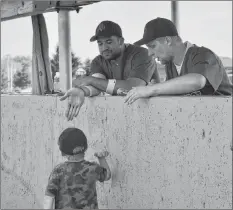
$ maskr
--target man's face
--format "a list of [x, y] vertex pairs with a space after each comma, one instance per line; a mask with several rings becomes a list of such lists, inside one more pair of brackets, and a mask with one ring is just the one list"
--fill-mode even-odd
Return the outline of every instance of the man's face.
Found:
[[122, 39], [115, 36], [112, 36], [107, 38], [105, 37], [99, 37], [97, 41], [100, 54], [107, 60], [115, 59], [117, 57], [121, 54], [121, 50], [123, 46], [123, 41]]
[[152, 56], [159, 61], [160, 61], [160, 63], [164, 65], [165, 64], [172, 60], [172, 58], [170, 54], [170, 47], [166, 39], [164, 38], [159, 38], [150, 42], [146, 45], [148, 47], [149, 55], [150, 56]]

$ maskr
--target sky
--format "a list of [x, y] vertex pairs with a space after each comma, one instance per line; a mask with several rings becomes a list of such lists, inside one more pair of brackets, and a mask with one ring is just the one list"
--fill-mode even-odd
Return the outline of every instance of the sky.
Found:
[[[99, 53], [97, 43], [88, 41], [92, 35], [94, 35], [97, 25], [104, 20], [110, 20], [116, 22], [121, 26], [124, 38], [126, 43], [132, 43], [142, 38], [145, 24], [149, 21], [157, 17], [162, 17], [171, 19], [171, 1], [106, 1], [85, 6], [78, 14], [74, 11], [70, 12], [71, 36], [71, 43], [72, 51], [84, 61], [87, 58], [93, 59]], [[182, 39], [198, 45], [207, 47], [220, 56], [224, 56], [232, 58], [232, 1], [178, 1], [178, 30]], [[26, 17], [7, 21], [1, 22], [1, 57], [8, 54], [13, 56], [20, 55], [31, 56], [32, 50], [32, 37], [33, 35], [31, 17]], [[58, 42], [58, 14], [55, 12], [44, 14], [48, 32], [50, 57], [55, 51], [55, 47]]]

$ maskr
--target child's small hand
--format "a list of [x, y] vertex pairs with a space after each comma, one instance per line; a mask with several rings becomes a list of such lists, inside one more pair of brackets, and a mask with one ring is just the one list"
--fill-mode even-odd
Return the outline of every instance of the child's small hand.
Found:
[[106, 157], [110, 154], [109, 153], [108, 151], [104, 151], [100, 152], [97, 152], [93, 155], [96, 156], [97, 158]]

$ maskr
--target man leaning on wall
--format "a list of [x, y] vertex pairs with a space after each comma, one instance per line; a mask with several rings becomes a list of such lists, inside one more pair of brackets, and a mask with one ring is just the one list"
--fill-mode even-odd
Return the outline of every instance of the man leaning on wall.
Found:
[[96, 96], [100, 94], [100, 92], [105, 92], [111, 95], [120, 95], [124, 94], [124, 91], [128, 91], [133, 87], [144, 86], [153, 80], [154, 83], [159, 83], [160, 81], [156, 63], [152, 56], [149, 56], [148, 51], [146, 48], [124, 43], [124, 39], [122, 35], [122, 31], [119, 25], [111, 21], [103, 21], [98, 26], [95, 35], [89, 40], [92, 42], [97, 41], [100, 54], [91, 62], [91, 76], [84, 76], [73, 80], [72, 89], [68, 90], [64, 96], [59, 100], [64, 100], [68, 97], [68, 106], [66, 112], [66, 116], [68, 120], [71, 120], [78, 115], [80, 109], [84, 101], [85, 96]]
[[198, 46], [189, 42], [183, 42], [178, 33], [175, 25], [170, 20], [163, 18], [157, 18], [150, 21], [145, 25], [143, 38], [134, 44], [140, 46], [145, 44], [148, 48], [149, 54], [160, 61], [161, 63], [165, 65], [166, 73], [166, 81], [162, 83], [141, 87], [136, 87], [129, 91], [125, 99], [126, 103], [130, 104], [139, 98], [145, 98], [162, 95], [183, 95], [187, 94], [210, 95], [232, 95], [232, 84], [227, 74], [219, 57], [208, 48]]

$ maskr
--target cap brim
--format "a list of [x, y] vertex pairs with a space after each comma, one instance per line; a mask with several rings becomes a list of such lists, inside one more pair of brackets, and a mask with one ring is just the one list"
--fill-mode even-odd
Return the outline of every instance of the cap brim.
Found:
[[90, 40], [90, 42], [93, 42], [97, 40], [97, 36], [92, 36]]
[[137, 41], [133, 44], [139, 46], [146, 44], [147, 44], [146, 40], [142, 39]]

